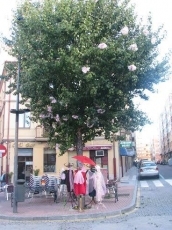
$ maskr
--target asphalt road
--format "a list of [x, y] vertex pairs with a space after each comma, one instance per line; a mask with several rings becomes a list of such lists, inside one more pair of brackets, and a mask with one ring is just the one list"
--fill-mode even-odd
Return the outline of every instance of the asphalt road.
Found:
[[159, 171], [162, 178], [167, 179], [172, 179], [172, 166], [166, 165], [160, 165], [158, 164]]
[[111, 230], [165, 230], [171, 230], [172, 222], [172, 217], [164, 215], [165, 216], [151, 216], [147, 217], [143, 216], [132, 218], [125, 216], [127, 217], [118, 217], [114, 219], [108, 220], [97, 221], [89, 222], [91, 221], [75, 223], [67, 222], [60, 223], [56, 221], [46, 221], [36, 222], [38, 221], [32, 222], [10, 222], [0, 221], [0, 229], [5, 230], [24, 230], [22, 229], [29, 230], [82, 230], [106, 230], [104, 229]]

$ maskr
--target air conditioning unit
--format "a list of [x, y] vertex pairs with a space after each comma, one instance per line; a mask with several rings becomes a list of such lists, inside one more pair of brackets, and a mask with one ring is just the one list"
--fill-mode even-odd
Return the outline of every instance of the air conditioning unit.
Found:
[[95, 152], [95, 156], [104, 156], [104, 150], [98, 150], [96, 151]]

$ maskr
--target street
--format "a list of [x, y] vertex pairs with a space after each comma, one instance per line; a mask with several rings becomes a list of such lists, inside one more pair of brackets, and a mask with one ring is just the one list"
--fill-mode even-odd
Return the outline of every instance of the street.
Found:
[[166, 165], [159, 165], [158, 163], [158, 167], [162, 178], [167, 179], [172, 179], [172, 166]]
[[172, 225], [172, 182], [172, 168], [167, 165], [160, 165], [159, 169], [162, 176], [160, 179], [154, 179], [154, 178], [138, 181], [138, 188], [136, 208], [128, 213], [117, 216], [113, 216], [105, 218], [104, 217], [100, 218], [84, 220], [85, 221], [80, 220], [76, 221], [61, 220], [29, 221], [14, 221], [0, 220], [0, 225], [2, 230], [23, 230], [23, 229], [27, 230], [31, 229], [36, 230], [36, 229], [47, 230], [51, 229], [52, 230], [80, 230], [78, 229], [87, 230], [101, 230], [105, 229], [112, 230], [110, 229], [127, 230], [137, 230], [135, 229], [143, 230], [148, 229], [152, 230], [156, 229], [161, 230], [170, 230]]

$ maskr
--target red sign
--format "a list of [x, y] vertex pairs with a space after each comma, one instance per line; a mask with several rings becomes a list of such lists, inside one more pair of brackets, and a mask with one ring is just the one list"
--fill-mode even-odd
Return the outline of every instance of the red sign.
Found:
[[3, 157], [6, 155], [7, 151], [6, 147], [4, 145], [0, 145], [0, 156]]

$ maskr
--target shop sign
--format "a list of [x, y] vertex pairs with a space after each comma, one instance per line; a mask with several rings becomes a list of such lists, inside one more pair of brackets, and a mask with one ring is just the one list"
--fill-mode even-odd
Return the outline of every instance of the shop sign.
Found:
[[129, 148], [131, 148], [133, 145], [131, 141], [121, 141], [120, 143], [120, 147]]

